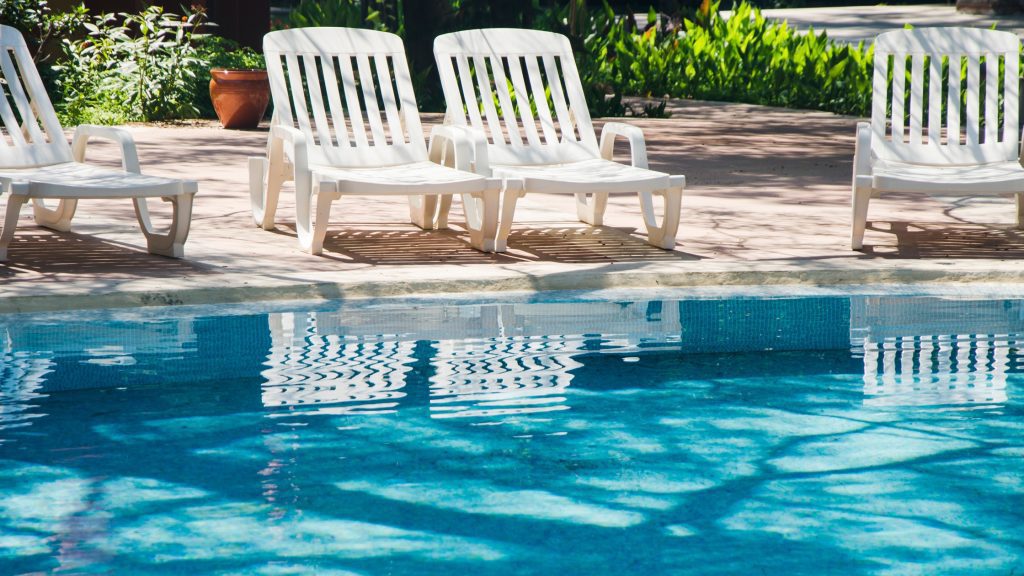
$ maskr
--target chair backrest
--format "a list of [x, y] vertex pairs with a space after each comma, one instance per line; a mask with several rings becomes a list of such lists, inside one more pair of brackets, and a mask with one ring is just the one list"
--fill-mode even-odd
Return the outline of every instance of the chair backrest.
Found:
[[22, 35], [16, 28], [0, 24], [0, 168], [18, 168], [53, 164], [73, 161], [73, 155]]
[[1016, 35], [1006, 32], [968, 28], [924, 28], [889, 32], [878, 36], [875, 42], [872, 110], [873, 152], [884, 159], [933, 164], [968, 164], [1013, 160], [1017, 158], [1020, 135], [1018, 121], [1020, 42]]
[[385, 32], [357, 29], [323, 27], [290, 29], [267, 33], [264, 38], [264, 49], [274, 105], [275, 121], [298, 128], [307, 136], [310, 163], [346, 167], [393, 165], [424, 160], [428, 158], [403, 44], [398, 36]]
[[497, 164], [537, 164], [566, 162], [598, 157], [599, 150], [571, 47], [566, 37], [556, 33], [516, 29], [487, 29], [463, 31], [442, 35], [435, 40], [434, 49], [447, 107], [446, 121], [458, 125], [471, 125], [488, 137], [490, 162]]

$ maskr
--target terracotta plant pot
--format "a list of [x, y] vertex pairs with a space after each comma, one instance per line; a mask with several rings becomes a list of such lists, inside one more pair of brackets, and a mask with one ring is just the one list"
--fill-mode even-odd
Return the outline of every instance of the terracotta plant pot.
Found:
[[266, 111], [270, 96], [269, 84], [266, 70], [246, 70], [212, 69], [210, 73], [212, 78], [210, 82], [210, 97], [219, 120], [225, 129], [250, 129], [256, 127]]

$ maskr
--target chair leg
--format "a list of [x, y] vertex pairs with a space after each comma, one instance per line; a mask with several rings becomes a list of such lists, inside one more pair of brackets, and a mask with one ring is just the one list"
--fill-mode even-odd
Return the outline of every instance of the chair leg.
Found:
[[[863, 246], [863, 239], [866, 227], [866, 219], [869, 202], [871, 198], [871, 188], [863, 186], [857, 186], [855, 184], [852, 191], [852, 218], [851, 241], [851, 249], [856, 250], [860, 250]], [[1020, 205], [1020, 199], [1018, 194], [1018, 208]]]
[[507, 242], [514, 219], [514, 214], [518, 199], [525, 195], [525, 191], [520, 186], [512, 187], [506, 180], [501, 195], [501, 213], [495, 243], [495, 252], [507, 252]]
[[[648, 192], [639, 193], [639, 197], [645, 224], [648, 234], [648, 243], [662, 249], [671, 250], [675, 247], [680, 217], [681, 199], [683, 188], [679, 187]], [[664, 197], [664, 211], [660, 227], [655, 213], [653, 197], [655, 194]]]
[[593, 226], [601, 226], [603, 223], [603, 217], [606, 210], [608, 198], [608, 193], [594, 193], [590, 194], [582, 193], [575, 194], [577, 202], [577, 211], [578, 219], [583, 222]]
[[462, 194], [463, 207], [466, 217], [466, 226], [470, 234], [470, 243], [472, 247], [483, 252], [496, 252], [495, 237], [497, 233], [500, 196], [500, 190], [493, 189], [484, 191], [478, 194]]
[[1016, 213], [1016, 228], [1020, 229], [1024, 229], [1024, 193], [1015, 193]]
[[146, 238], [148, 251], [153, 254], [176, 258], [182, 258], [184, 254], [183, 247], [189, 232], [194, 193], [187, 193], [162, 198], [163, 201], [168, 202], [172, 205], [172, 220], [166, 233], [157, 233], [150, 222], [147, 198], [133, 198], [137, 219]]
[[12, 195], [7, 198], [6, 212], [3, 225], [0, 229], [0, 261], [7, 261], [7, 254], [9, 245], [12, 241], [20, 213], [21, 209], [28, 199], [26, 196]]
[[[310, 187], [306, 193], [301, 192], [303, 187], [297, 179], [296, 186], [296, 226], [299, 243], [302, 249], [314, 255], [322, 254], [332, 203], [340, 197], [332, 190], [326, 190], [324, 185], [318, 185], [314, 188]], [[316, 203], [315, 214], [312, 209], [312, 202], [315, 195]]]
[[269, 161], [265, 158], [259, 157], [249, 157], [249, 166], [250, 197], [253, 220], [256, 225], [265, 230], [273, 230], [275, 226], [275, 216], [282, 184], [289, 178], [284, 165], [283, 158]]
[[71, 222], [77, 207], [77, 199], [60, 199], [56, 208], [51, 209], [46, 206], [43, 199], [33, 199], [33, 213], [36, 224], [40, 226], [61, 232], [70, 232]]
[[433, 230], [435, 227], [439, 196], [435, 195], [410, 195], [408, 198], [410, 210], [410, 218], [413, 224], [424, 230]]
[[448, 194], [440, 196], [440, 197], [435, 225], [435, 229], [448, 229], [448, 219], [453, 200], [453, 195]]

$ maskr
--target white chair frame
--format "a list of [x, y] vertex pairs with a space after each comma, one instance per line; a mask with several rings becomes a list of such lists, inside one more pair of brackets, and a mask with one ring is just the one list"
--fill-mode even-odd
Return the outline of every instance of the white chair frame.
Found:
[[[142, 175], [134, 142], [130, 132], [119, 128], [84, 125], [78, 126], [69, 146], [22, 35], [12, 27], [0, 25], [0, 75], [7, 89], [0, 91], [0, 191], [9, 193], [3, 226], [0, 230], [0, 260], [5, 260], [23, 205], [32, 200], [35, 222], [40, 226], [63, 232], [68, 232], [79, 200], [97, 198], [132, 198], [137, 219], [147, 242], [149, 253], [182, 258], [189, 229], [193, 198], [198, 188], [197, 182]], [[84, 164], [87, 145], [90, 138], [105, 138], [120, 144], [123, 172]], [[150, 222], [147, 199], [155, 197], [170, 203], [174, 212], [167, 232], [158, 232]], [[46, 199], [58, 199], [57, 207], [45, 206]]]
[[431, 131], [429, 146], [425, 144], [402, 40], [394, 34], [369, 30], [322, 27], [274, 31], [263, 38], [275, 112], [272, 121], [266, 157], [249, 158], [252, 213], [256, 225], [268, 230], [275, 228], [275, 215], [282, 184], [293, 179], [295, 183], [297, 236], [302, 249], [313, 254], [322, 254], [332, 203], [346, 195], [409, 196], [411, 221], [424, 230], [447, 228], [447, 210], [439, 212], [439, 204], [450, 205], [451, 194], [462, 194], [471, 246], [481, 251], [493, 251], [500, 193], [510, 184], [470, 172], [471, 148], [458, 128], [437, 127]]
[[[447, 105], [446, 124], [468, 129], [474, 140], [473, 168], [479, 174], [523, 181], [523, 187], [506, 190], [503, 194], [499, 228], [495, 244], [497, 250], [505, 251], [518, 198], [530, 192], [574, 194], [577, 200], [578, 219], [593, 226], [602, 225], [609, 192], [636, 192], [639, 198], [650, 244], [668, 250], [675, 246], [685, 177], [649, 171], [645, 142], [640, 128], [617, 122], [605, 123], [598, 143], [568, 39], [557, 33], [515, 29], [467, 30], [443, 35], [435, 39], [434, 50]], [[630, 142], [631, 166], [612, 161], [614, 139], [622, 135]], [[656, 214], [653, 196], [662, 196], [665, 208], [660, 219]], [[448, 209], [442, 202], [441, 211]]]
[[[889, 192], [971, 196], [1016, 194], [1017, 228], [1024, 226], [1024, 168], [1020, 166], [1019, 95], [1020, 40], [1013, 33], [971, 28], [924, 28], [892, 31], [878, 36], [875, 42], [871, 123], [858, 123], [852, 186], [852, 215], [851, 248], [862, 249], [870, 198]], [[910, 79], [909, 100], [906, 96], [908, 70]], [[967, 90], [963, 103], [960, 96], [962, 85]], [[999, 75], [999, 62], [1005, 71], [1001, 79]]]

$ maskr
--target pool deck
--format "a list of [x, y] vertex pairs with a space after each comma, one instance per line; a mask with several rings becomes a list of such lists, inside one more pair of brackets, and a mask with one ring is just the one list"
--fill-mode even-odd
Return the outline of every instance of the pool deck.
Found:
[[915, 27], [960, 26], [1006, 30], [1020, 35], [1024, 34], [1024, 15], [1018, 14], [1010, 15], [976, 14], [958, 12], [952, 3], [893, 6], [880, 5], [778, 9], [767, 9], [762, 12], [768, 18], [787, 22], [797, 30], [806, 31], [811, 28], [818, 32], [826, 31], [829, 37], [837, 41], [855, 44], [859, 42], [869, 43], [879, 34], [886, 31], [903, 28], [907, 23]]
[[[0, 312], [174, 304], [203, 304], [264, 299], [308, 299], [450, 293], [477, 294], [494, 291], [731, 285], [822, 285], [937, 282], [1024, 282], [1024, 234], [1015, 229], [1012, 198], [938, 199], [895, 194], [872, 202], [864, 251], [849, 250], [849, 191], [855, 118], [737, 104], [673, 102], [671, 118], [633, 120], [645, 131], [652, 168], [688, 176], [678, 241], [674, 251], [663, 251], [646, 245], [636, 196], [622, 194], [611, 198], [604, 227], [592, 228], [576, 221], [570, 196], [531, 194], [521, 201], [507, 254], [485, 254], [470, 249], [456, 200], [450, 231], [422, 231], [409, 223], [406, 198], [352, 197], [336, 202], [323, 256], [313, 256], [299, 251], [294, 231], [291, 186], [284, 188], [276, 232], [254, 228], [249, 211], [246, 157], [263, 154], [267, 130], [227, 131], [215, 126], [166, 127], [132, 126], [144, 172], [200, 180], [185, 260], [176, 260], [147, 254], [129, 201], [82, 200], [71, 233], [57, 233], [35, 227], [26, 209], [6, 263], [0, 263]], [[97, 141], [89, 160], [112, 162], [118, 157], [114, 147]], [[425, 115], [426, 124], [441, 120], [438, 115]]]

